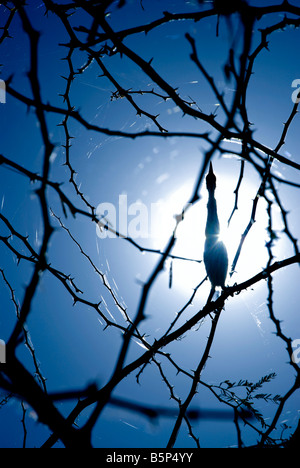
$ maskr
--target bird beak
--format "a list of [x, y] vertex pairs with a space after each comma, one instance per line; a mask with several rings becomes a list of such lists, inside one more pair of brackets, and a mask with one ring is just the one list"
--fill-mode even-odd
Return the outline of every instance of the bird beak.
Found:
[[211, 162], [210, 161], [210, 166], [209, 173], [212, 174], [213, 174], [213, 167]]

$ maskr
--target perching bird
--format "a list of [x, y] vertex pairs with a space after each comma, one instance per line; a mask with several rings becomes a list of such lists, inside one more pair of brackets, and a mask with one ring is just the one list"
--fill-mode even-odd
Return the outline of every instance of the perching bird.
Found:
[[204, 251], [204, 262], [207, 274], [212, 286], [211, 293], [209, 297], [211, 300], [217, 286], [224, 288], [228, 267], [228, 257], [227, 250], [223, 242], [219, 239], [220, 229], [219, 221], [217, 211], [217, 205], [215, 197], [216, 181], [216, 177], [213, 171], [212, 165], [210, 162], [210, 168], [206, 178], [206, 186], [208, 191], [207, 220], [205, 234], [206, 237]]

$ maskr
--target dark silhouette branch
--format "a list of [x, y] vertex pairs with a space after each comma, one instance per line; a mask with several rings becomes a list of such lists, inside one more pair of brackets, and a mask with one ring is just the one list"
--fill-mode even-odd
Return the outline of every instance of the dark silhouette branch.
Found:
[[[142, 19], [120, 29], [112, 19], [116, 11], [126, 14], [127, 2], [73, 0], [63, 4], [50, 0], [43, 0], [40, 10], [57, 25], [63, 39], [54, 31], [49, 44], [62, 50], [62, 90], [54, 90], [62, 102], [61, 106], [46, 98], [47, 88], [41, 80], [42, 33], [37, 32], [39, 10], [32, 16], [30, 6], [20, 0], [15, 0], [1, 4], [0, 48], [20, 38], [11, 33], [22, 25], [22, 38], [28, 39], [29, 65], [26, 76], [29, 92], [18, 83], [17, 68], [5, 82], [6, 90], [15, 103], [34, 111], [35, 122], [42, 142], [38, 160], [39, 170], [31, 170], [32, 156], [20, 151], [20, 157], [5, 149], [0, 156], [0, 168], [5, 176], [20, 175], [31, 184], [39, 204], [38, 219], [42, 235], [37, 248], [25, 227], [20, 227], [13, 214], [6, 212], [2, 202], [0, 217], [0, 247], [13, 259], [15, 270], [30, 267], [21, 304], [14, 289], [18, 282], [5, 264], [0, 266], [1, 283], [15, 312], [15, 321], [7, 341], [7, 362], [0, 365], [1, 408], [15, 397], [20, 401], [22, 411], [23, 449], [29, 444], [29, 407], [35, 411], [39, 421], [47, 426], [51, 434], [42, 447], [52, 447], [58, 440], [67, 448], [92, 448], [92, 435], [105, 409], [112, 406], [154, 421], [164, 418], [174, 418], [173, 427], [165, 444], [170, 448], [175, 446], [183, 426], [198, 449], [202, 445], [192, 421], [231, 418], [236, 431], [237, 447], [248, 446], [242, 423], [258, 437], [258, 446], [292, 446], [298, 439], [298, 427], [288, 441], [276, 429], [287, 404], [299, 388], [299, 367], [294, 361], [292, 341], [285, 333], [275, 307], [274, 280], [277, 271], [285, 274], [289, 267], [300, 263], [298, 242], [291, 228], [292, 223], [282, 200], [281, 186], [300, 189], [298, 181], [284, 180], [273, 167], [275, 161], [293, 174], [300, 169], [300, 163], [281, 153], [297, 118], [298, 102], [294, 104], [276, 145], [272, 150], [262, 141], [255, 138], [248, 110], [249, 90], [258, 61], [276, 31], [300, 27], [300, 8], [285, 1], [278, 5], [250, 6], [247, 1], [214, 2], [196, 7], [186, 6], [186, 11], [163, 12], [147, 23], [144, 6], [140, 1]], [[241, 208], [239, 194], [247, 175], [246, 168], [251, 167], [259, 180], [248, 223], [242, 235], [232, 266], [235, 271], [246, 238], [256, 220], [258, 205], [263, 198], [267, 205], [269, 239], [265, 247], [269, 257], [265, 268], [241, 283], [226, 288], [213, 300], [203, 301], [202, 291], [207, 279], [204, 274], [198, 284], [177, 308], [177, 313], [161, 331], [152, 332], [145, 321], [152, 312], [150, 299], [166, 267], [167, 260], [201, 264], [203, 259], [174, 254], [179, 227], [187, 211], [201, 199], [201, 189], [211, 161], [228, 153], [240, 160], [240, 170], [234, 191], [234, 204], [228, 224]], [[199, 166], [190, 195], [164, 247], [157, 249], [141, 244], [109, 224], [104, 213], [98, 213], [87, 186], [78, 182], [83, 164], [76, 156], [77, 130], [83, 134], [149, 142], [153, 138], [166, 142], [178, 138], [202, 143]], [[86, 385], [82, 390], [67, 388], [63, 391], [49, 391], [38, 357], [39, 351], [31, 342], [30, 326], [37, 313], [44, 314], [45, 310], [35, 311], [33, 305], [38, 297], [41, 278], [46, 281], [50, 277], [71, 302], [96, 315], [105, 331], [113, 329], [120, 333], [119, 348], [108, 378], [100, 385]], [[257, 284], [265, 284], [267, 291], [266, 307], [277, 337], [286, 348], [289, 365], [295, 374], [295, 379], [283, 395], [257, 394], [257, 390], [274, 378], [274, 373], [264, 376], [255, 384], [242, 379], [238, 382], [206, 383], [202, 373], [214, 343], [220, 316], [236, 299]], [[154, 255], [155, 262], [141, 289], [133, 310], [127, 308], [95, 259], [88, 244], [84, 245], [72, 223], [76, 218], [107, 230], [116, 237], [116, 242], [127, 242], [136, 252]], [[179, 25], [183, 41], [191, 51], [189, 59], [193, 69], [207, 84], [221, 112], [205, 113], [201, 101], [186, 96], [185, 89], [176, 88], [170, 79], [164, 78], [156, 61], [146, 59], [142, 48], [131, 46], [132, 39], [150, 41], [153, 33]], [[120, 99], [130, 118], [140, 117], [142, 131], [132, 131], [127, 123], [114, 129], [114, 121], [102, 126], [77, 105], [75, 87], [84, 73], [96, 73], [114, 89], [108, 90], [108, 102], [118, 107]], [[213, 19], [219, 41], [224, 24], [230, 34], [237, 28], [239, 36], [238, 46], [233, 39], [229, 45], [226, 63], [219, 66], [225, 82], [235, 89], [226, 98], [217, 77], [211, 74], [202, 54], [207, 49], [200, 42], [196, 31], [183, 31], [182, 26], [194, 23], [194, 27]], [[83, 279], [67, 272], [67, 260], [58, 269], [51, 256], [51, 241], [58, 231], [64, 234], [76, 257], [99, 280], [99, 299], [92, 299], [83, 286]], [[136, 402], [130, 398], [118, 396], [117, 392], [125, 378], [132, 375], [140, 385], [151, 364], [174, 406]], [[210, 334], [204, 341], [193, 371], [181, 361], [185, 344], [183, 338], [210, 320]], [[292, 245], [294, 255], [276, 260], [274, 218], [274, 208], [279, 210], [284, 229], [282, 237]], [[226, 411], [191, 407], [200, 386], [209, 391], [219, 405], [225, 405]], [[65, 183], [57, 181], [56, 171], [51, 171], [54, 151], [62, 149]], [[267, 423], [254, 404], [255, 398], [276, 404], [276, 410]], [[165, 112], [171, 104], [181, 111], [185, 124], [197, 123], [190, 129], [165, 118]], [[129, 61], [143, 78], [132, 85], [126, 85], [126, 65]], [[187, 392], [184, 397], [178, 395], [172, 372], [185, 378]], [[102, 291], [109, 296], [113, 310], [105, 308], [100, 299]], [[59, 126], [63, 142], [54, 144], [53, 125]], [[30, 351], [31, 369], [23, 363], [24, 348]], [[270, 18], [272, 22], [258, 30], [260, 20]], [[67, 401], [69, 416], [57, 404]], [[104, 173], [107, 162], [99, 157], [99, 166]], [[169, 274], [169, 285], [174, 289], [172, 265]], [[89, 412], [81, 424], [76, 421], [88, 408]], [[114, 310], [122, 313], [122, 321], [114, 318]], [[179, 356], [169, 350], [182, 345]], [[193, 303], [197, 311], [185, 317]], [[157, 104], [163, 106], [159, 116], [154, 110]], [[231, 151], [234, 143], [238, 143], [241, 150]], [[278, 13], [286, 14], [279, 22], [275, 19]], [[141, 345], [131, 354], [135, 343]], [[120, 65], [120, 73], [116, 73], [116, 64]]]

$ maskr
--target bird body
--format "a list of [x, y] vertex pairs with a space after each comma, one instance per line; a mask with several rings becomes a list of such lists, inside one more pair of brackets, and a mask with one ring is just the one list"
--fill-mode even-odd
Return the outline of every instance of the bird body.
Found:
[[219, 239], [220, 231], [220, 227], [217, 210], [217, 203], [215, 198], [216, 178], [215, 173], [214, 175], [212, 165], [210, 162], [210, 168], [207, 176], [206, 177], [206, 184], [208, 192], [207, 217], [205, 233], [206, 239], [204, 249], [204, 262], [207, 274], [212, 286], [213, 291], [218, 286], [224, 288], [228, 267], [228, 257], [227, 250], [224, 243]]
[[204, 257], [204, 261], [207, 274], [210, 281], [213, 287], [220, 286], [224, 289], [227, 273], [228, 263], [228, 259], [226, 247], [222, 241], [216, 241], [213, 239], [206, 239], [205, 244]]

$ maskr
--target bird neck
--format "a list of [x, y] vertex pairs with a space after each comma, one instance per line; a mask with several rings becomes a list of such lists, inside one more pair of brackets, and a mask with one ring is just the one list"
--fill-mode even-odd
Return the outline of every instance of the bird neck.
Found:
[[218, 236], [220, 232], [220, 228], [218, 216], [217, 211], [217, 207], [216, 200], [214, 195], [214, 191], [209, 191], [209, 195], [207, 207], [208, 212], [207, 213], [207, 220], [205, 234], [207, 238], [212, 237]]

